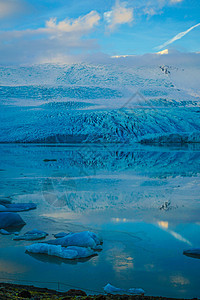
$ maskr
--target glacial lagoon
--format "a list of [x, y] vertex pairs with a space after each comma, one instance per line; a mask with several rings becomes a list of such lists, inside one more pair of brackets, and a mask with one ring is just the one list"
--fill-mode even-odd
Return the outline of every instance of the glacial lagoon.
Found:
[[32, 241], [13, 241], [13, 235], [7, 236], [0, 235], [0, 278], [4, 281], [10, 281], [18, 283], [28, 283], [43, 287], [65, 290], [71, 287], [78, 287], [89, 293], [103, 292], [103, 287], [108, 283], [127, 289], [131, 287], [136, 287], [144, 289], [147, 295], [160, 295], [168, 297], [177, 297], [190, 298], [199, 296], [199, 274], [200, 260], [183, 255], [183, 250], [199, 247], [200, 243], [200, 192], [200, 150], [196, 143], [181, 147], [177, 146], [165, 147], [115, 144], [49, 145], [21, 144], [0, 144], [1, 198], [17, 203], [33, 202], [37, 204], [37, 209], [19, 213], [27, 224], [20, 230], [20, 235], [35, 228], [50, 233], [46, 239], [52, 239], [54, 234], [60, 232], [76, 232], [89, 230], [99, 234], [103, 239], [103, 250], [96, 256], [87, 259], [76, 261], [70, 261], [39, 254], [25, 254], [25, 246], [32, 244]]

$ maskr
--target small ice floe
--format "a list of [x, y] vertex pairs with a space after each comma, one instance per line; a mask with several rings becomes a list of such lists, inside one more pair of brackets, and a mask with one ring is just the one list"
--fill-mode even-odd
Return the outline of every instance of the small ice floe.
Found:
[[11, 233], [4, 229], [0, 229], [0, 234], [5, 235], [10, 235]]
[[88, 231], [82, 231], [84, 232], [74, 233], [70, 233], [65, 236], [61, 238], [56, 238], [58, 239], [54, 240], [47, 241], [48, 244], [59, 245], [63, 246], [64, 247], [73, 246], [84, 247], [88, 247], [95, 250], [102, 250], [102, 248], [101, 244], [103, 243], [101, 238], [96, 234], [92, 232]]
[[183, 251], [183, 254], [187, 256], [200, 259], [200, 248], [194, 248], [192, 249], [191, 249]]
[[29, 231], [24, 234], [25, 235], [16, 236], [12, 239], [15, 240], [37, 240], [45, 238], [48, 234], [47, 232], [46, 234], [46, 232], [35, 229], [30, 231]]
[[108, 283], [104, 288], [104, 291], [109, 294], [133, 294], [138, 295], [143, 294], [146, 292], [143, 289], [139, 288], [134, 288], [126, 289], [118, 288]]
[[59, 232], [61, 233], [54, 234], [52, 235], [56, 238], [62, 238], [71, 233]]
[[45, 254], [71, 260], [90, 257], [96, 255], [98, 254], [93, 250], [90, 248], [79, 247], [75, 246], [63, 247], [60, 245], [52, 245], [45, 243], [37, 243], [26, 247], [26, 251], [32, 253], [39, 254]]
[[22, 226], [26, 224], [20, 216], [19, 214], [11, 212], [0, 212], [0, 228], [3, 229], [7, 228], [8, 227], [15, 227]]
[[34, 209], [36, 209], [36, 204], [32, 203], [5, 203], [3, 206], [1, 203], [0, 208], [0, 212], [6, 211], [7, 212], [19, 212], [26, 211]]

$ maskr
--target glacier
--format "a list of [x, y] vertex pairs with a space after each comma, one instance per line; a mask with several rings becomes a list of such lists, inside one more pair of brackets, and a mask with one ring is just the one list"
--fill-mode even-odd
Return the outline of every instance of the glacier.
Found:
[[[140, 143], [161, 145], [166, 143], [191, 144], [200, 143], [200, 121], [199, 114], [200, 110], [199, 91], [199, 84], [191, 85], [191, 80], [188, 84], [186, 80], [194, 74], [198, 75], [198, 67], [166, 67], [171, 71], [166, 74], [159, 65], [151, 66], [142, 66], [122, 64], [94, 64], [82, 63], [70, 65], [44, 65], [0, 67], [1, 84], [0, 89], [1, 108], [0, 127], [1, 132], [0, 143], [16, 142], [21, 143], [68, 143], [72, 144], [81, 143]], [[197, 77], [193, 80], [198, 82]]]

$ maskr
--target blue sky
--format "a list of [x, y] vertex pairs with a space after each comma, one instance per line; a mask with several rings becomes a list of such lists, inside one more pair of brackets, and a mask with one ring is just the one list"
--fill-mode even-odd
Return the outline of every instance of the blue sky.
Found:
[[109, 0], [105, 1], [95, 0], [53, 0], [0, 0], [0, 63], [8, 64], [12, 63], [23, 62], [27, 63], [54, 62], [68, 62], [92, 53], [104, 53], [110, 55], [138, 55], [160, 51], [166, 48], [173, 49], [183, 52], [200, 52], [200, 0], [135, 0], [131, 1]]

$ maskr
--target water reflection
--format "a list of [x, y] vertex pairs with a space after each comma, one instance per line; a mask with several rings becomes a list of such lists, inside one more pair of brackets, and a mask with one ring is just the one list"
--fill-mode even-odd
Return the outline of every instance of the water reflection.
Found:
[[23, 273], [27, 271], [27, 267], [24, 265], [20, 264], [16, 262], [12, 262], [8, 260], [2, 259], [0, 261], [0, 274], [4, 274], [4, 275], [8, 274], [12, 274]]
[[175, 287], [179, 285], [182, 286], [189, 285], [190, 283], [190, 281], [186, 278], [181, 275], [175, 275], [170, 277], [171, 281], [171, 282]]
[[47, 254], [37, 254], [26, 252], [26, 254], [35, 259], [44, 263], [51, 263], [59, 265], [64, 264], [77, 265], [79, 263], [84, 263], [90, 261], [95, 256], [87, 258], [82, 258], [74, 260], [64, 259], [58, 257], [46, 255]]
[[126, 252], [125, 247], [122, 245], [118, 244], [117, 247], [115, 246], [107, 251], [107, 255], [106, 259], [110, 262], [112, 262], [113, 270], [114, 268], [115, 272], [120, 273], [134, 268], [134, 259], [130, 254]]
[[174, 231], [168, 229], [169, 225], [169, 223], [168, 222], [158, 221], [158, 225], [166, 231], [176, 239], [189, 245], [190, 246], [192, 246], [192, 243], [188, 240], [185, 238], [180, 234]]
[[[44, 275], [47, 281], [62, 281], [68, 275], [67, 279], [71, 284], [85, 286], [99, 290], [109, 282], [123, 288], [129, 288], [133, 284], [146, 290], [147, 294], [172, 296], [197, 297], [199, 289], [198, 276], [198, 260], [191, 259], [182, 254], [185, 247], [199, 247], [200, 243], [199, 217], [200, 213], [199, 201], [200, 179], [200, 153], [199, 149], [175, 148], [159, 148], [139, 146], [104, 145], [100, 146], [65, 146], [61, 147], [26, 145], [0, 145], [0, 161], [2, 171], [0, 185], [3, 197], [9, 197], [14, 202], [34, 202], [38, 205], [37, 210], [23, 213], [23, 218], [27, 224], [22, 230], [22, 234], [26, 231], [36, 228], [47, 231], [50, 235], [62, 231], [74, 231], [90, 230], [101, 234], [104, 240], [103, 251], [97, 256], [87, 260], [73, 262], [41, 255], [25, 254], [24, 247], [31, 242], [14, 242], [8, 237], [0, 236], [2, 261], [8, 262], [17, 261], [21, 265], [25, 264], [29, 266], [29, 273], [24, 268], [22, 276], [40, 280]], [[89, 273], [96, 276], [90, 276], [90, 283], [87, 279]], [[4, 273], [5, 265], [0, 273]], [[18, 266], [13, 271], [17, 273]], [[41, 268], [44, 273], [40, 275]]]
[[169, 225], [170, 224], [166, 221], [158, 221], [158, 225], [163, 228], [166, 229], [168, 229]]

